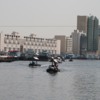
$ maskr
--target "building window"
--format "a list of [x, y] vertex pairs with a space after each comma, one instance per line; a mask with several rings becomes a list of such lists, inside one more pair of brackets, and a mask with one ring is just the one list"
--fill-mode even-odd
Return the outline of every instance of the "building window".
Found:
[[5, 43], [7, 43], [6, 39], [4, 42]]
[[35, 49], [35, 53], [37, 53], [37, 49]]
[[11, 50], [10, 46], [9, 48], [9, 52]]
[[56, 55], [56, 51], [55, 49], [55, 53]]
[[4, 47], [4, 51], [8, 50], [6, 49], [8, 48]]
[[27, 44], [28, 45], [30, 45], [29, 40]]
[[15, 50], [15, 48], [12, 49]]
[[9, 41], [9, 44], [11, 44], [11, 41]]
[[37, 46], [37, 44], [34, 45]]
[[10, 36], [7, 36], [7, 40], [8, 38]]
[[15, 44], [15, 41], [13, 41], [13, 44]]
[[24, 53], [26, 51], [25, 47], [24, 49]]

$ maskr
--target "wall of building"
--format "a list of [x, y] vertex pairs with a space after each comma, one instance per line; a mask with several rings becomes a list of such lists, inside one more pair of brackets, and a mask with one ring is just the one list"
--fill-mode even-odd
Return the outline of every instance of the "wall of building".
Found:
[[79, 31], [78, 30], [74, 30], [74, 32], [72, 32], [72, 42], [73, 40], [72, 45], [72, 50], [74, 54], [80, 54], [80, 35], [81, 35]]
[[82, 33], [80, 39], [80, 55], [84, 55], [85, 57], [87, 50], [87, 37], [86, 33]]
[[98, 37], [98, 55], [100, 55], [100, 34]]
[[89, 17], [88, 18], [88, 24], [87, 37], [87, 51], [90, 52], [96, 52], [98, 48], [98, 31], [99, 33], [98, 28], [99, 25], [98, 24], [98, 19], [96, 17], [92, 16], [91, 16]]
[[56, 39], [61, 41], [60, 52], [60, 54], [65, 54], [66, 52], [66, 36], [64, 35], [56, 35], [55, 38]]
[[79, 30], [80, 32], [84, 31], [82, 32], [87, 33], [87, 23], [88, 17], [86, 16], [77, 16], [77, 30]]
[[66, 42], [66, 53], [68, 54], [73, 53], [72, 50], [72, 38], [71, 37], [67, 37], [66, 40], [67, 44]]
[[31, 49], [35, 52], [38, 53], [43, 51], [46, 50], [46, 51], [51, 53], [52, 54], [60, 54], [60, 41], [55, 39], [48, 39], [42, 38], [38, 38], [35, 36], [34, 38], [34, 35], [25, 36], [22, 38], [20, 37], [18, 33], [14, 32], [16, 33], [9, 34], [5, 34], [2, 36], [1, 36], [2, 34], [0, 34], [0, 40], [1, 46], [0, 44], [1, 49], [7, 52], [13, 50], [17, 50], [23, 52], [28, 51], [26, 50]]
[[4, 51], [4, 45], [5, 47], [4, 40], [4, 34], [2, 33], [0, 33], [0, 51]]

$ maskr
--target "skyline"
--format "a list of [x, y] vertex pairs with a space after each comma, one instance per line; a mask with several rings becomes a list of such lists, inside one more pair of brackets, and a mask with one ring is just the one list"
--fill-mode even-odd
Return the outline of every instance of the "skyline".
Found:
[[22, 35], [28, 35], [31, 33], [35, 33], [37, 36], [42, 37], [52, 37], [55, 35], [64, 35], [68, 36], [76, 29], [77, 23], [77, 17], [78, 15], [82, 15], [89, 16], [90, 14], [97, 17], [99, 19], [100, 19], [99, 10], [100, 7], [99, 6], [100, 1], [98, 0], [92, 0], [94, 1], [87, 0], [81, 1], [83, 0], [72, 0], [68, 1], [64, 0], [27, 0], [10, 0], [8, 1], [4, 0], [0, 0], [0, 11], [1, 15], [0, 20], [0, 32], [9, 33], [10, 33], [13, 31], [19, 32]]

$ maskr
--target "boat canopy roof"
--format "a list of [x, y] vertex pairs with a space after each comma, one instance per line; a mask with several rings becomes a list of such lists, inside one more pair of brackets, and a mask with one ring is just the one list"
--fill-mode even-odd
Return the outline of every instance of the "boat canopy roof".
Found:
[[39, 60], [39, 58], [38, 57], [34, 57], [33, 56], [34, 60]]
[[54, 62], [58, 63], [57, 59], [54, 59]]

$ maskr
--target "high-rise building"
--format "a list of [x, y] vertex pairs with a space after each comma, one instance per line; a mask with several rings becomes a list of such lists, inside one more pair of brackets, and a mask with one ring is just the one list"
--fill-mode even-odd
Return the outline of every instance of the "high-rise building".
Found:
[[90, 52], [90, 51], [93, 52], [93, 27], [94, 25], [93, 16], [91, 16], [88, 18], [88, 22], [87, 27], [88, 27], [87, 32], [87, 51]]
[[79, 30], [80, 32], [84, 31], [82, 32], [87, 33], [87, 23], [88, 17], [86, 16], [77, 16], [77, 30]]
[[80, 39], [80, 55], [84, 55], [85, 57], [87, 50], [87, 38], [86, 33], [82, 33]]
[[96, 52], [98, 49], [98, 28], [99, 24], [98, 26], [99, 22], [97, 18], [95, 18], [97, 17], [92, 16], [88, 17], [87, 31], [87, 51], [90, 52]]
[[87, 52], [96, 52], [98, 49], [98, 41], [99, 27], [99, 22], [97, 18], [98, 17], [90, 16], [77, 16], [77, 29], [81, 32], [82, 30], [84, 34], [85, 32], [87, 36]]
[[74, 30], [74, 32], [72, 32], [72, 50], [74, 54], [80, 54], [80, 38], [81, 34], [78, 30]]
[[100, 24], [98, 27], [98, 34], [100, 37]]
[[94, 26], [93, 30], [94, 28], [93, 41], [93, 50], [96, 51], [98, 50], [98, 34], [99, 30], [98, 32], [99, 26], [99, 22], [97, 18], [95, 16], [94, 21]]
[[72, 50], [72, 37], [66, 37], [66, 43], [67, 41], [66, 46], [66, 53], [71, 54], [69, 53], [73, 53]]
[[99, 34], [98, 41], [98, 54], [100, 58], [100, 36]]

